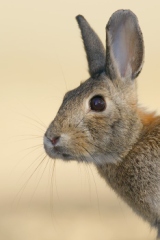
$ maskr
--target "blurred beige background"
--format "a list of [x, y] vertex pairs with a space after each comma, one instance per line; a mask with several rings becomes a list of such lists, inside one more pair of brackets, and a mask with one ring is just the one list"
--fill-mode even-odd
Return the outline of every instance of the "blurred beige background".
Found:
[[159, 91], [160, 87], [160, 64], [159, 60], [160, 52], [160, 0], [151, 1], [115, 0], [83, 0], [79, 1], [75, 0], [51, 0], [30, 0], [26, 1], [14, 0], [0, 0], [0, 103], [1, 115], [0, 119], [1, 147], [0, 174], [0, 239], [5, 240], [86, 240], [147, 240], [155, 238], [155, 231], [140, 219], [108, 188], [104, 182], [97, 174], [93, 166], [88, 167], [82, 164], [58, 162], [54, 165], [53, 161], [46, 159], [42, 162], [44, 155], [42, 143], [42, 138], [45, 128], [38, 122], [42, 122], [47, 126], [54, 117], [66, 90], [72, 89], [88, 77], [86, 61], [79, 30], [74, 18], [78, 14], [83, 14], [105, 43], [105, 26], [111, 14], [116, 10], [122, 8], [128, 8], [135, 12], [138, 17], [144, 36], [146, 50], [144, 67], [139, 79], [138, 91], [140, 102], [149, 109], [160, 111], [159, 103], [160, 99]]

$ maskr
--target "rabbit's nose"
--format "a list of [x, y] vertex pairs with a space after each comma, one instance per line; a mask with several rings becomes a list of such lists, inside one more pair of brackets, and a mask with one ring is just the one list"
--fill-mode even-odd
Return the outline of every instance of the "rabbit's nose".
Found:
[[53, 145], [56, 145], [60, 138], [60, 136], [56, 136], [52, 138], [51, 141]]

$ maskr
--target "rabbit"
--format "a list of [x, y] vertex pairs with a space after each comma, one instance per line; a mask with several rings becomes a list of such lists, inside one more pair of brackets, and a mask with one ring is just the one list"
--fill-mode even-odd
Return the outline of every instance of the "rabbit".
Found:
[[65, 161], [75, 160], [79, 162], [93, 163], [96, 167], [100, 175], [118, 195], [121, 198], [140, 216], [152, 226], [157, 227], [157, 239], [160, 239], [160, 117], [155, 112], [149, 113], [138, 105], [136, 79], [141, 71], [144, 60], [144, 45], [142, 33], [136, 15], [130, 10], [118, 10], [112, 14], [106, 27], [106, 51], [100, 39], [81, 14], [76, 17], [81, 33], [88, 62], [90, 78], [73, 90], [67, 92], [55, 118], [48, 127], [44, 136], [44, 149], [49, 156], [54, 159], [61, 159]]

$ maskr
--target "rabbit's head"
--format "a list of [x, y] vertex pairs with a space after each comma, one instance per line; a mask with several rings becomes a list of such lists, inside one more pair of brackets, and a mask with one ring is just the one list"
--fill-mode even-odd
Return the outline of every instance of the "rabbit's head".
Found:
[[77, 20], [80, 27], [88, 61], [89, 71], [91, 77], [75, 89], [66, 93], [61, 106], [55, 118], [46, 131], [44, 138], [44, 146], [47, 154], [52, 158], [58, 158], [66, 160], [73, 160], [91, 162], [97, 164], [101, 164], [120, 161], [128, 152], [136, 141], [139, 136], [142, 125], [138, 115], [136, 89], [136, 78], [140, 72], [142, 67], [144, 55], [144, 50], [142, 34], [138, 22], [137, 17], [129, 10], [119, 10], [112, 15], [106, 27], [106, 52], [103, 45], [97, 35], [89, 25], [82, 15], [77, 16]]

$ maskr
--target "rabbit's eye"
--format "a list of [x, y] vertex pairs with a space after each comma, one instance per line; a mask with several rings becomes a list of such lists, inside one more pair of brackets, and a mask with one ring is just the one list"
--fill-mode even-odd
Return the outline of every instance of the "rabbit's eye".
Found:
[[106, 103], [103, 97], [98, 95], [96, 97], [95, 95], [92, 99], [91, 97], [90, 104], [90, 106], [91, 110], [99, 112], [104, 111], [106, 107]]

